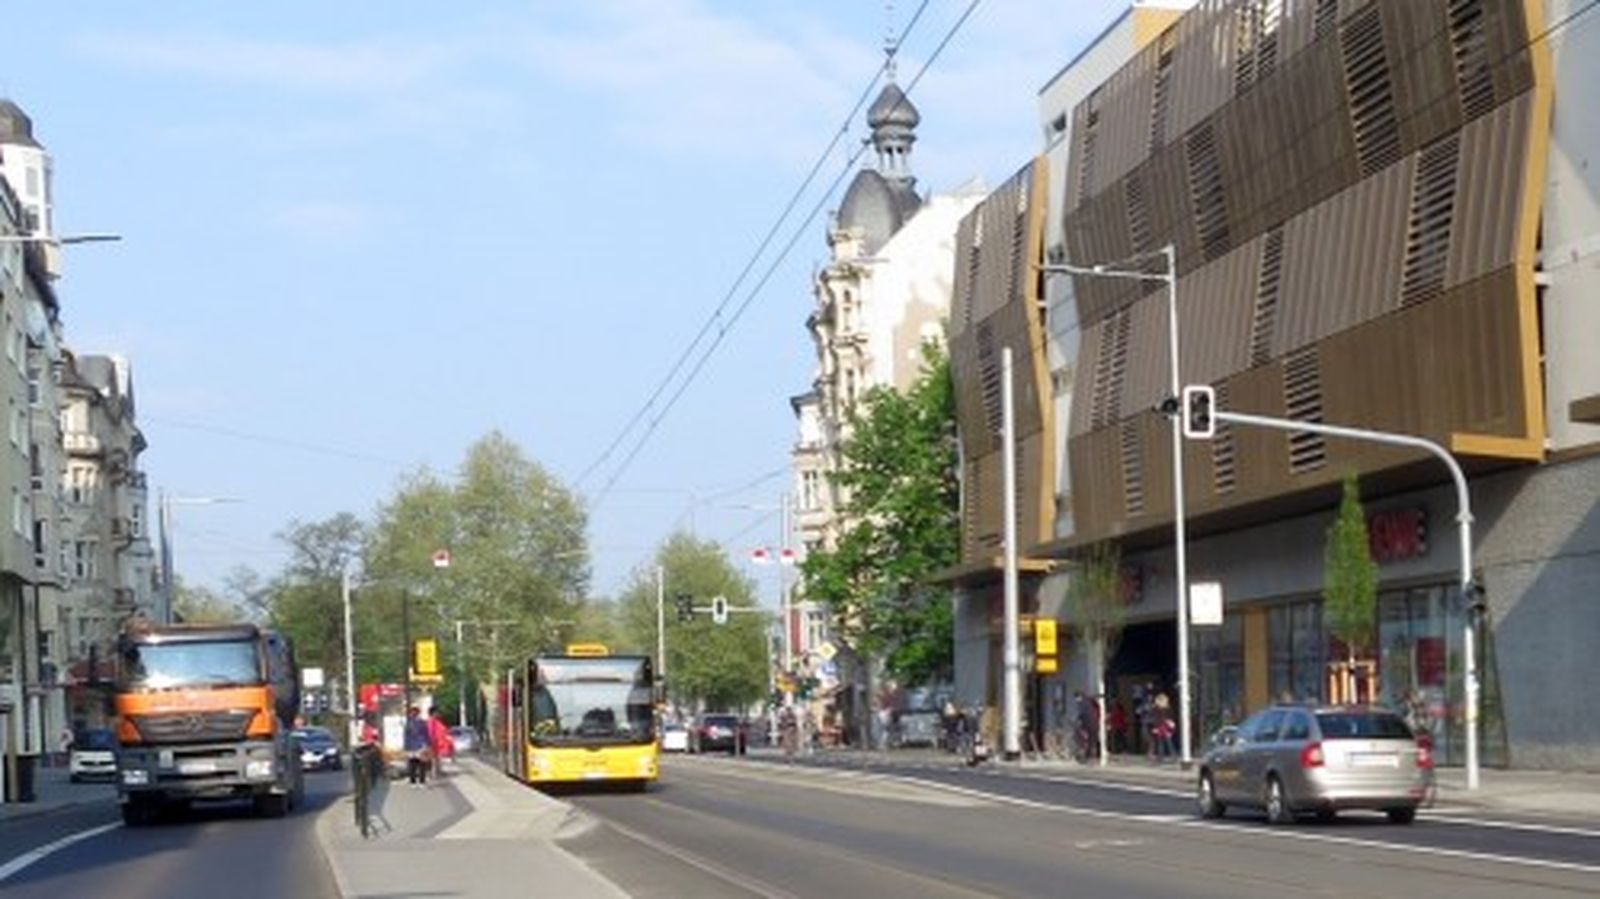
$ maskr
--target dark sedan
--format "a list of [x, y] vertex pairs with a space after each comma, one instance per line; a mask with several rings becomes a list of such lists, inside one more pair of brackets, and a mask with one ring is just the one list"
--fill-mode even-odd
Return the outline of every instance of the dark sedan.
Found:
[[709, 714], [700, 716], [691, 732], [691, 752], [704, 752], [723, 751], [735, 756], [745, 754], [747, 743], [743, 722], [738, 716], [730, 714]]
[[298, 728], [293, 732], [299, 744], [303, 770], [338, 770], [343, 767], [340, 747], [331, 732], [321, 727]]

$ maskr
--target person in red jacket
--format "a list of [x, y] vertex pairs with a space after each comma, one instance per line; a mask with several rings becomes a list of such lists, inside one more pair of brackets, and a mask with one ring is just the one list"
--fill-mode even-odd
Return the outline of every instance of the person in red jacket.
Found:
[[443, 774], [442, 760], [448, 755], [453, 755], [454, 745], [441, 711], [438, 707], [433, 707], [428, 722], [428, 735], [431, 752], [434, 777], [439, 777]]

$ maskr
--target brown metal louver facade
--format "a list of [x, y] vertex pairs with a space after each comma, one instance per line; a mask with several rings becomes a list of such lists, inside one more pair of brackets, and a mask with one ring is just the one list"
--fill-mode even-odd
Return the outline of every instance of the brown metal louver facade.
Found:
[[988, 562], [1001, 552], [1004, 520], [1001, 383], [1002, 348], [1012, 348], [1018, 464], [1018, 535], [1022, 549], [1048, 540], [1054, 515], [1053, 450], [1048, 367], [1046, 361], [1037, 266], [1042, 251], [1047, 167], [1040, 157], [1009, 179], [962, 220], [956, 237], [956, 264], [950, 326], [950, 351], [963, 470], [962, 563]]
[[[1538, 0], [1234, 0], [1207, 0], [1179, 20], [1074, 109], [1064, 208], [1067, 255], [1074, 264], [1116, 263], [1170, 242], [1178, 248], [1182, 380], [1217, 385], [1233, 410], [1423, 434], [1463, 454], [1507, 460], [1539, 460], [1545, 433], [1533, 268], [1551, 101], [1547, 50], [1534, 39], [1544, 15]], [[1155, 408], [1169, 383], [1166, 299], [1160, 285], [1077, 276], [1073, 286], [1082, 338], [1068, 431], [1075, 543], [1146, 531], [1172, 520], [1170, 436]], [[1274, 499], [1335, 483], [1346, 471], [1385, 472], [1417, 460], [1416, 454], [1308, 436], [1228, 428], [1223, 444], [1186, 443], [1187, 499], [1191, 515], [1269, 505]]]

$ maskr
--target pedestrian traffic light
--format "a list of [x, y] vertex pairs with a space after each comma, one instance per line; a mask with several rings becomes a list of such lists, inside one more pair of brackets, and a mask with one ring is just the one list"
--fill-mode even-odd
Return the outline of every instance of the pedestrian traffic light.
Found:
[[1184, 387], [1182, 393], [1182, 432], [1185, 437], [1192, 439], [1212, 439], [1215, 435], [1214, 402], [1214, 388], [1209, 385], [1190, 385]]
[[726, 624], [729, 612], [728, 607], [728, 600], [724, 597], [719, 595], [712, 599], [712, 614], [713, 622], [719, 625]]
[[692, 595], [686, 594], [678, 594], [675, 598], [676, 614], [680, 622], [688, 622], [692, 620], [693, 616], [693, 599]]

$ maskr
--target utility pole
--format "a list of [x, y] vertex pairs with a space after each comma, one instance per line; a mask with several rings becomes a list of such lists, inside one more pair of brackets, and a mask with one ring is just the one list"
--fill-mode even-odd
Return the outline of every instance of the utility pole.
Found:
[[1020, 591], [1018, 571], [1015, 428], [1012, 348], [1008, 346], [1002, 348], [1002, 411], [1004, 587], [1003, 606], [1004, 647], [1003, 662], [1003, 754], [1007, 760], [1017, 760], [1021, 753]]
[[348, 570], [343, 570], [341, 574], [341, 596], [343, 616], [343, 633], [345, 664], [347, 728], [349, 732], [349, 744], [352, 748], [360, 742], [360, 727], [358, 721], [357, 694], [354, 671], [351, 593], [351, 582]]
[[412, 654], [408, 589], [402, 589], [402, 648], [404, 679], [404, 690], [405, 704], [408, 714], [412, 703]]
[[466, 697], [466, 669], [463, 639], [463, 620], [458, 619], [454, 622], [457, 647], [458, 677], [458, 725], [467, 726]]
[[656, 616], [657, 656], [655, 672], [658, 691], [658, 700], [664, 705], [666, 701], [666, 670], [664, 601], [665, 595], [665, 567], [658, 564], [656, 572], [657, 577]]

